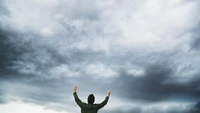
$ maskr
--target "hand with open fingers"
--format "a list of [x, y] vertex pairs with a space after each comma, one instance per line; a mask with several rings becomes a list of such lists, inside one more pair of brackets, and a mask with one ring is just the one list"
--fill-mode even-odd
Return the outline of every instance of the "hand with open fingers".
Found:
[[74, 86], [74, 92], [76, 92], [77, 88], [77, 86]]
[[108, 96], [110, 96], [111, 92], [109, 89], [107, 92]]

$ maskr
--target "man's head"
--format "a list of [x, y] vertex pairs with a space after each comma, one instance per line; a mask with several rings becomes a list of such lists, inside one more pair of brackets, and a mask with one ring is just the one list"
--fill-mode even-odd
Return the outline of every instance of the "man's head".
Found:
[[95, 98], [93, 94], [90, 94], [88, 97], [88, 102], [89, 104], [93, 104], [95, 100]]

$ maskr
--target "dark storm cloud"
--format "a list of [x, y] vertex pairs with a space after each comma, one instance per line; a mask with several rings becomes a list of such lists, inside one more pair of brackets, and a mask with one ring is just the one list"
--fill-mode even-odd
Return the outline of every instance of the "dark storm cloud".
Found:
[[[70, 62], [69, 58], [62, 56], [58, 55], [56, 49], [49, 48], [44, 45], [45, 46], [39, 46], [36, 44], [38, 40], [30, 39], [26, 40], [23, 38], [21, 37], [25, 37], [27, 38], [30, 36], [36, 37], [33, 35], [38, 35], [33, 33], [27, 34], [20, 34], [13, 32], [9, 32], [1, 29], [0, 34], [1, 37], [0, 42], [1, 45], [0, 52], [1, 57], [0, 58], [1, 63], [0, 64], [0, 70], [1, 76], [3, 76], [10, 75], [15, 76], [19, 75], [19, 70], [18, 70], [13, 67], [17, 66], [16, 61], [19, 61], [24, 63], [29, 62], [36, 64], [36, 70], [44, 70], [48, 69], [48, 68], [61, 63], [66, 63]], [[53, 58], [53, 60], [46, 63], [40, 63], [37, 58], [41, 56], [39, 52], [41, 52], [40, 51], [48, 55]], [[42, 48], [44, 49], [39, 49]]]
[[[81, 51], [77, 49], [69, 50], [71, 56], [63, 56], [58, 53], [58, 48], [49, 47], [49, 45], [41, 45], [37, 42], [42, 41], [31, 37], [41, 37], [37, 33], [31, 32], [23, 33], [19, 33], [10, 29], [11, 31], [1, 30], [1, 38], [0, 40], [1, 46], [0, 50], [1, 54], [1, 65], [0, 63], [1, 82], [8, 82], [3, 89], [9, 89], [11, 90], [9, 86], [11, 82], [16, 85], [15, 90], [21, 87], [21, 86], [25, 86], [29, 84], [25, 89], [20, 92], [12, 92], [16, 96], [23, 101], [28, 102], [36, 103], [42, 105], [45, 103], [53, 102], [54, 103], [63, 103], [63, 96], [58, 94], [66, 93], [65, 89], [66, 91], [67, 90], [67, 94], [71, 93], [71, 89], [67, 89], [62, 86], [66, 86], [72, 88], [73, 86], [69, 79], [63, 78], [58, 79], [54, 80], [49, 79], [47, 80], [40, 76], [36, 77], [34, 73], [20, 73], [19, 68], [15, 68], [19, 65], [15, 63], [19, 61], [28, 65], [27, 62], [33, 63], [36, 67], [36, 71], [45, 72], [52, 67], [62, 64], [68, 64], [79, 63], [88, 59], [88, 57], [91, 61], [95, 61], [98, 57], [102, 58], [101, 53], [94, 53], [91, 51]], [[36, 58], [45, 55], [46, 55], [51, 58], [48, 62], [42, 63]], [[82, 81], [88, 81], [88, 80], [94, 83], [90, 76], [85, 77], [81, 77], [75, 80]], [[10, 95], [11, 92], [6, 90], [2, 90], [6, 95]], [[35, 86], [37, 90], [31, 87], [29, 89], [29, 85]], [[44, 75], [48, 78], [49, 75]], [[42, 51], [43, 55], [39, 52]], [[80, 84], [77, 81], [76, 84]], [[82, 85], [86, 88], [87, 86]], [[3, 99], [0, 100], [3, 102]], [[98, 86], [98, 84], [95, 85]]]
[[[112, 84], [116, 84], [113, 88], [114, 92], [118, 92], [119, 96], [127, 98], [131, 100], [141, 100], [154, 102], [157, 101], [162, 101], [168, 98], [172, 98], [176, 96], [179, 98], [183, 98], [180, 96], [193, 97], [198, 98], [199, 91], [194, 88], [199, 85], [197, 81], [200, 79], [197, 79], [190, 84], [166, 83], [167, 80], [170, 80], [171, 75], [173, 75], [173, 69], [170, 65], [170, 61], [166, 62], [159, 62], [159, 60], [166, 60], [164, 59], [157, 59], [158, 62], [155, 64], [148, 64], [136, 63], [139, 65], [144, 66], [146, 72], [146, 76], [140, 77], [134, 77], [128, 74], [125, 70], [121, 69], [119, 78], [114, 78], [112, 82], [107, 84], [108, 86], [112, 86]], [[100, 53], [96, 58], [94, 53], [87, 53], [79, 51], [74, 52], [72, 56], [68, 58], [63, 56], [59, 55], [55, 48], [50, 48], [43, 46], [44, 48], [41, 50], [47, 50], [49, 54], [54, 59], [51, 59], [53, 62], [46, 63], [46, 65], [40, 63], [33, 57], [28, 57], [24, 59], [23, 54], [27, 53], [34, 56], [41, 55], [37, 54], [37, 50], [38, 46], [30, 46], [35, 43], [30, 43], [35, 41], [33, 40], [24, 45], [27, 45], [18, 50], [21, 51], [25, 48], [30, 48], [19, 55], [18, 59], [13, 60], [20, 60], [26, 62], [26, 61], [37, 62], [38, 70], [42, 70], [44, 71], [50, 67], [47, 66], [54, 66], [61, 63], [65, 63], [72, 64], [75, 62], [79, 62], [83, 60], [88, 60], [89, 56], [91, 62], [97, 59], [102, 57]], [[32, 83], [33, 86], [37, 86], [40, 89], [46, 89], [39, 92], [35, 91], [34, 93], [25, 93], [24, 99], [22, 100], [40, 104], [51, 102], [60, 103], [66, 103], [61, 101], [63, 100], [57, 98], [62, 98], [62, 96], [56, 94], [63, 94], [64, 88], [61, 88], [64, 84], [68, 86], [73, 87], [70, 82], [64, 81], [64, 82], [60, 79], [54, 81], [48, 80], [42, 80], [38, 79], [33, 79], [28, 82], [24, 78], [25, 82], [24, 85]], [[81, 84], [82, 88], [86, 90], [89, 85], [93, 84], [93, 86], [100, 87], [96, 89], [106, 89], [100, 86], [99, 86], [97, 82], [93, 80], [90, 76], [83, 76], [76, 78], [75, 84]], [[117, 61], [119, 60], [117, 57], [115, 64], [120, 66], [123, 61]], [[84, 83], [80, 81], [90, 81], [90, 83]], [[109, 58], [106, 58], [105, 61], [109, 61]], [[123, 57], [120, 59], [125, 60], [126, 58]], [[62, 85], [57, 86], [59, 82]], [[10, 44], [6, 45], [7, 46], [13, 46]], [[118, 91], [118, 88], [123, 89]], [[135, 111], [134, 109], [129, 112]], [[15, 51], [15, 48], [11, 49]], [[16, 79], [17, 82], [20, 79]], [[57, 92], [55, 93], [49, 93], [51, 92]], [[9, 54], [10, 50], [9, 52], [5, 54]], [[13, 61], [9, 59], [8, 61]], [[85, 91], [81, 89], [80, 91]], [[54, 61], [56, 62], [54, 65]], [[11, 65], [6, 66], [8, 67]], [[15, 52], [10, 52], [13, 53]]]
[[188, 83], [175, 83], [171, 82], [173, 74], [174, 74], [173, 69], [170, 65], [170, 62], [166, 63], [160, 64], [155, 64], [146, 66], [145, 70], [146, 72], [145, 76], [139, 77], [134, 77], [123, 71], [121, 71], [121, 75], [119, 81], [116, 82], [118, 86], [123, 88], [121, 89], [124, 89], [124, 96], [125, 96], [131, 99], [136, 99], [155, 102], [156, 101], [161, 101], [167, 99], [173, 98], [174, 97], [177, 99], [181, 99], [185, 98], [185, 99], [189, 98], [193, 99], [200, 98], [199, 93], [200, 95], [200, 90], [198, 89], [199, 83], [200, 78], [196, 78], [190, 82]]
[[125, 97], [132, 99], [140, 99], [150, 101], [158, 101], [164, 99], [169, 96], [170, 96], [170, 93], [165, 93], [168, 92], [163, 86], [164, 86], [164, 82], [172, 73], [172, 69], [171, 69], [164, 64], [157, 64], [146, 67], [146, 72], [145, 76], [140, 77], [136, 77], [129, 75], [124, 71], [122, 69], [120, 79], [117, 80], [120, 80], [115, 83], [119, 83], [115, 85], [118, 85], [122, 87], [122, 89], [124, 89], [123, 93]]
[[[32, 32], [30, 32], [26, 34], [11, 32], [7, 32], [2, 30], [1, 37], [2, 35], [1, 41], [2, 45], [1, 50], [1, 61], [2, 59], [1, 65], [1, 69], [2, 77], [4, 72], [4, 76], [8, 75], [8, 73], [16, 76], [18, 75], [22, 76], [23, 75], [35, 76], [34, 73], [20, 73], [20, 69], [26, 68], [27, 67], [31, 64], [35, 65], [35, 70], [33, 71], [40, 72], [43, 74], [48, 78], [48, 72], [52, 67], [63, 65], [61, 64], [72, 66], [73, 69], [73, 64], [79, 64], [83, 63], [83, 65], [87, 65], [88, 64], [83, 62], [90, 60], [90, 62], [97, 61], [95, 60], [100, 59], [104, 56], [104, 52], [94, 52], [90, 50], [88, 51], [81, 51], [78, 49], [67, 49], [67, 51], [62, 51], [70, 54], [64, 55], [60, 54], [58, 50], [61, 46], [55, 47], [57, 46], [50, 46], [50, 44], [47, 44], [43, 45], [37, 42], [42, 42], [43, 40], [36, 39], [35, 37], [40, 36], [36, 33]], [[78, 68], [86, 68], [81, 66], [74, 70], [78, 71], [82, 70]], [[42, 61], [43, 59], [47, 61], [44, 62]], [[45, 58], [50, 58], [48, 59], [44, 59]], [[21, 63], [23, 64], [21, 67]], [[40, 77], [42, 76], [37, 76]]]
[[200, 109], [200, 101], [196, 103], [194, 107], [198, 109]]
[[18, 51], [16, 47], [10, 43], [10, 39], [12, 40], [13, 39], [8, 37], [12, 36], [13, 35], [9, 35], [9, 33], [0, 29], [0, 46], [1, 44], [0, 51], [0, 71], [1, 75], [0, 73], [1, 76], [6, 76], [3, 74], [9, 74], [14, 73], [12, 69], [9, 69], [9, 66], [11, 66], [13, 62], [13, 61], [17, 60], [18, 56], [22, 53], [19, 51]]
[[[140, 58], [144, 60], [136, 60], [133, 58], [135, 60], [128, 60], [133, 63], [131, 64], [134, 65], [138, 65], [143, 66], [145, 71], [145, 75], [143, 76], [134, 76], [128, 73], [127, 74], [126, 68], [123, 68], [119, 71], [121, 76], [113, 81], [111, 85], [115, 92], [115, 94], [119, 96], [127, 99], [133, 102], [138, 101], [143, 101], [145, 102], [144, 106], [151, 105], [149, 104], [155, 103], [171, 101], [192, 101], [196, 102], [200, 97], [199, 83], [200, 79], [197, 74], [195, 78], [191, 77], [189, 82], [178, 82], [177, 78], [174, 78], [177, 64], [175, 65], [173, 64], [173, 60], [176, 55], [174, 56], [171, 54], [169, 52], [167, 56], [166, 53], [159, 53], [161, 54], [156, 54], [162, 57], [157, 57], [156, 60], [152, 63], [149, 62], [149, 57], [146, 57]], [[171, 113], [175, 112], [180, 113], [195, 113], [199, 112], [191, 106], [194, 106], [192, 105], [186, 110], [177, 110], [177, 107], [171, 108], [172, 109], [162, 111], [159, 107], [154, 109], [152, 113], [160, 112]], [[149, 56], [153, 56], [151, 55], [146, 55]], [[155, 53], [154, 56], [156, 56]], [[139, 109], [141, 109], [140, 106]], [[142, 113], [144, 112], [143, 110]]]
[[[16, 63], [17, 61], [21, 61], [22, 62], [26, 60], [27, 59], [23, 56], [25, 55], [25, 57], [27, 53], [32, 53], [32, 55], [28, 57], [30, 61], [34, 59], [36, 55], [33, 53], [35, 52], [34, 49], [36, 48], [32, 48], [34, 40], [29, 39], [30, 34], [32, 35], [34, 34], [30, 32], [27, 34], [19, 33], [11, 29], [10, 30], [3, 30], [3, 28], [1, 28], [0, 31], [0, 38], [1, 36], [0, 43], [1, 44], [0, 51], [0, 62], [1, 60], [0, 67], [0, 73], [1, 77], [12, 76], [15, 78], [15, 77], [19, 77], [19, 70], [15, 69]], [[26, 37], [27, 40], [25, 40], [21, 37]], [[20, 76], [23, 75], [22, 73]]]
[[191, 44], [191, 51], [193, 49], [194, 50], [198, 50], [199, 52], [200, 48], [200, 39], [199, 35], [197, 34], [199, 36], [194, 37], [194, 39], [192, 39]]
[[129, 96], [137, 96], [134, 98], [141, 98], [145, 100], [150, 100], [154, 101], [159, 100], [165, 98], [166, 98], [167, 95], [165, 89], [163, 89], [163, 83], [166, 78], [170, 75], [171, 71], [172, 70], [165, 68], [167, 67], [161, 67], [161, 65], [157, 65], [149, 67], [148, 68], [146, 72], [147, 77], [135, 78], [131, 78], [131, 76], [125, 76], [124, 79], [130, 83], [129, 86], [132, 86], [127, 89], [131, 92], [129, 92]]
[[[157, 54], [151, 51], [147, 54], [139, 47], [137, 48], [137, 52], [128, 49], [124, 52], [125, 49], [119, 45], [115, 45], [113, 39], [113, 45], [109, 43], [108, 50], [114, 50], [107, 55], [105, 50], [97, 48], [102, 45], [93, 46], [92, 44], [96, 42], [95, 38], [98, 36], [105, 36], [105, 37], [101, 43], [98, 39], [97, 44], [106, 42], [106, 35], [113, 36], [118, 36], [115, 34], [109, 34], [110, 31], [104, 33], [103, 21], [100, 21], [102, 11], [94, 5], [93, 1], [81, 3], [78, 2], [74, 5], [68, 4], [69, 11], [62, 13], [70, 17], [66, 17], [68, 22], [64, 19], [61, 19], [57, 22], [64, 28], [65, 32], [58, 35], [46, 36], [42, 36], [40, 27], [38, 31], [30, 27], [21, 30], [6, 29], [1, 26], [0, 35], [0, 84], [4, 85], [4, 87], [0, 87], [0, 103], [8, 102], [4, 100], [4, 95], [10, 96], [14, 95], [16, 98], [25, 102], [36, 103], [43, 106], [44, 105], [51, 109], [49, 103], [61, 104], [63, 108], [68, 109], [63, 106], [71, 104], [68, 100], [73, 98], [72, 94], [74, 85], [77, 85], [80, 96], [85, 94], [85, 92], [92, 92], [99, 94], [106, 95], [106, 90], [111, 88], [112, 94], [123, 100], [125, 104], [127, 100], [133, 102], [138, 101], [142, 101], [141, 107], [134, 107], [126, 111], [128, 113], [136, 112], [137, 113], [144, 113], [142, 106], [162, 102], [166, 102], [166, 100], [188, 101], [191, 100], [196, 102], [200, 97], [199, 83], [200, 78], [196, 78], [188, 77], [190, 82], [173, 82], [180, 79], [178, 78], [172, 78], [175, 76], [175, 71], [179, 64], [174, 63], [179, 53], [183, 53], [183, 57], [186, 59], [192, 57], [184, 56], [191, 53], [186, 53], [176, 48], [163, 51]], [[104, 77], [104, 71], [99, 73], [103, 76], [98, 77], [87, 72], [90, 71], [100, 70], [101, 66], [105, 66], [105, 70], [111, 69], [119, 75], [112, 77]], [[130, 67], [125, 64], [128, 63], [132, 66], [136, 65], [144, 69], [145, 74], [141, 76], [134, 76], [126, 71]], [[187, 111], [175, 110], [178, 108], [170, 108], [163, 113], [190, 113]], [[191, 44], [191, 48], [198, 49], [200, 48], [200, 41], [197, 37]], [[78, 25], [71, 24], [75, 18], [79, 23], [84, 22], [83, 29], [79, 30], [80, 29]], [[90, 64], [100, 63], [101, 63], [100, 67], [89, 69], [87, 71], [87, 66]], [[70, 73], [58, 73], [61, 72], [62, 65], [67, 66], [63, 69], [69, 68]], [[151, 108], [152, 113], [163, 112], [159, 107]], [[104, 112], [115, 112], [120, 113], [125, 111], [120, 108], [118, 110], [106, 111]], [[79, 72], [80, 76], [68, 76], [74, 72]], [[0, 8], [7, 9], [0, 1]], [[66, 7], [64, 3], [60, 6], [65, 10]], [[197, 103], [194, 108], [199, 108]], [[88, 3], [92, 7], [86, 7]], [[72, 44], [79, 42], [81, 42], [76, 45]], [[179, 62], [188, 62], [187, 60]], [[53, 75], [50, 71], [55, 72]], [[137, 42], [137, 38], [133, 40]], [[10, 28], [15, 27], [11, 25]], [[90, 28], [85, 29], [87, 26]], [[97, 23], [102, 25], [96, 25]], [[89, 22], [84, 23], [89, 20]], [[46, 27], [45, 25], [41, 27]]]
[[[26, 40], [25, 41], [23, 37], [27, 37], [31, 35], [33, 36], [37, 35], [33, 33], [27, 34], [23, 34], [10, 31], [6, 31], [1, 29], [0, 32], [0, 46], [1, 44], [0, 51], [0, 82], [1, 86], [0, 91], [0, 104], [4, 104], [11, 101], [13, 101], [8, 98], [6, 102], [5, 99], [5, 95], [9, 96], [13, 95], [26, 102], [36, 103], [40, 105], [47, 103], [65, 103], [66, 105], [66, 102], [63, 98], [62, 93], [66, 93], [67, 96], [69, 94], [65, 92], [67, 92], [70, 90], [71, 93], [71, 89], [67, 89], [63, 85], [63, 84], [68, 86], [69, 87], [74, 87], [72, 86], [71, 86], [69, 81], [64, 79], [64, 82], [60, 79], [52, 80], [44, 80], [43, 77], [37, 76], [36, 78], [34, 74], [26, 74], [20, 73], [17, 69], [12, 67], [17, 66], [15, 62], [17, 61], [26, 62], [33, 62], [37, 64], [37, 70], [44, 70], [44, 71], [50, 67], [56, 65], [56, 62], [54, 65], [54, 61], [60, 63], [64, 63], [64, 60], [59, 60], [64, 57], [59, 57], [53, 49], [47, 49], [49, 48], [43, 49], [43, 50], [50, 54], [53, 58], [53, 62], [49, 62], [44, 65], [45, 64], [42, 64], [38, 63], [36, 57], [38, 56], [37, 51], [38, 48], [40, 48], [35, 45], [35, 40], [31, 39]], [[19, 91], [20, 87], [24, 87], [24, 90]]]
[[[10, 37], [7, 34], [7, 32], [3, 30], [2, 26], [4, 22], [3, 19], [3, 17], [8, 15], [8, 11], [6, 6], [4, 2], [4, 0], [1, 0], [0, 3], [0, 10], [1, 8], [0, 15], [0, 46], [1, 44], [0, 51], [0, 73], [9, 72], [5, 70], [8, 70], [6, 69], [9, 64], [11, 59], [14, 59], [14, 55], [12, 54], [13, 50], [12, 52], [12, 47], [8, 47], [9, 45], [8, 37]], [[2, 76], [1, 73], [0, 76]]]

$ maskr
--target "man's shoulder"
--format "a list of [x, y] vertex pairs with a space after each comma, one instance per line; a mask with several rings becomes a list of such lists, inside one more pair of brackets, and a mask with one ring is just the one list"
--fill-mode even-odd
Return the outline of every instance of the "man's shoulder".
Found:
[[84, 102], [82, 102], [82, 104], [84, 107], [88, 106], [88, 104]]

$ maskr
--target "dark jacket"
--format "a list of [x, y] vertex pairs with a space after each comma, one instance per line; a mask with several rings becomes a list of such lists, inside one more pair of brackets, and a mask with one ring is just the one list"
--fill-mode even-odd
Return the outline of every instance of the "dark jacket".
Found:
[[74, 98], [76, 102], [80, 107], [81, 109], [81, 113], [97, 113], [97, 111], [106, 105], [108, 101], [109, 97], [110, 96], [106, 96], [105, 100], [99, 104], [94, 104], [90, 105], [92, 104], [87, 104], [81, 101], [78, 97], [76, 92], [73, 93], [74, 97]]

